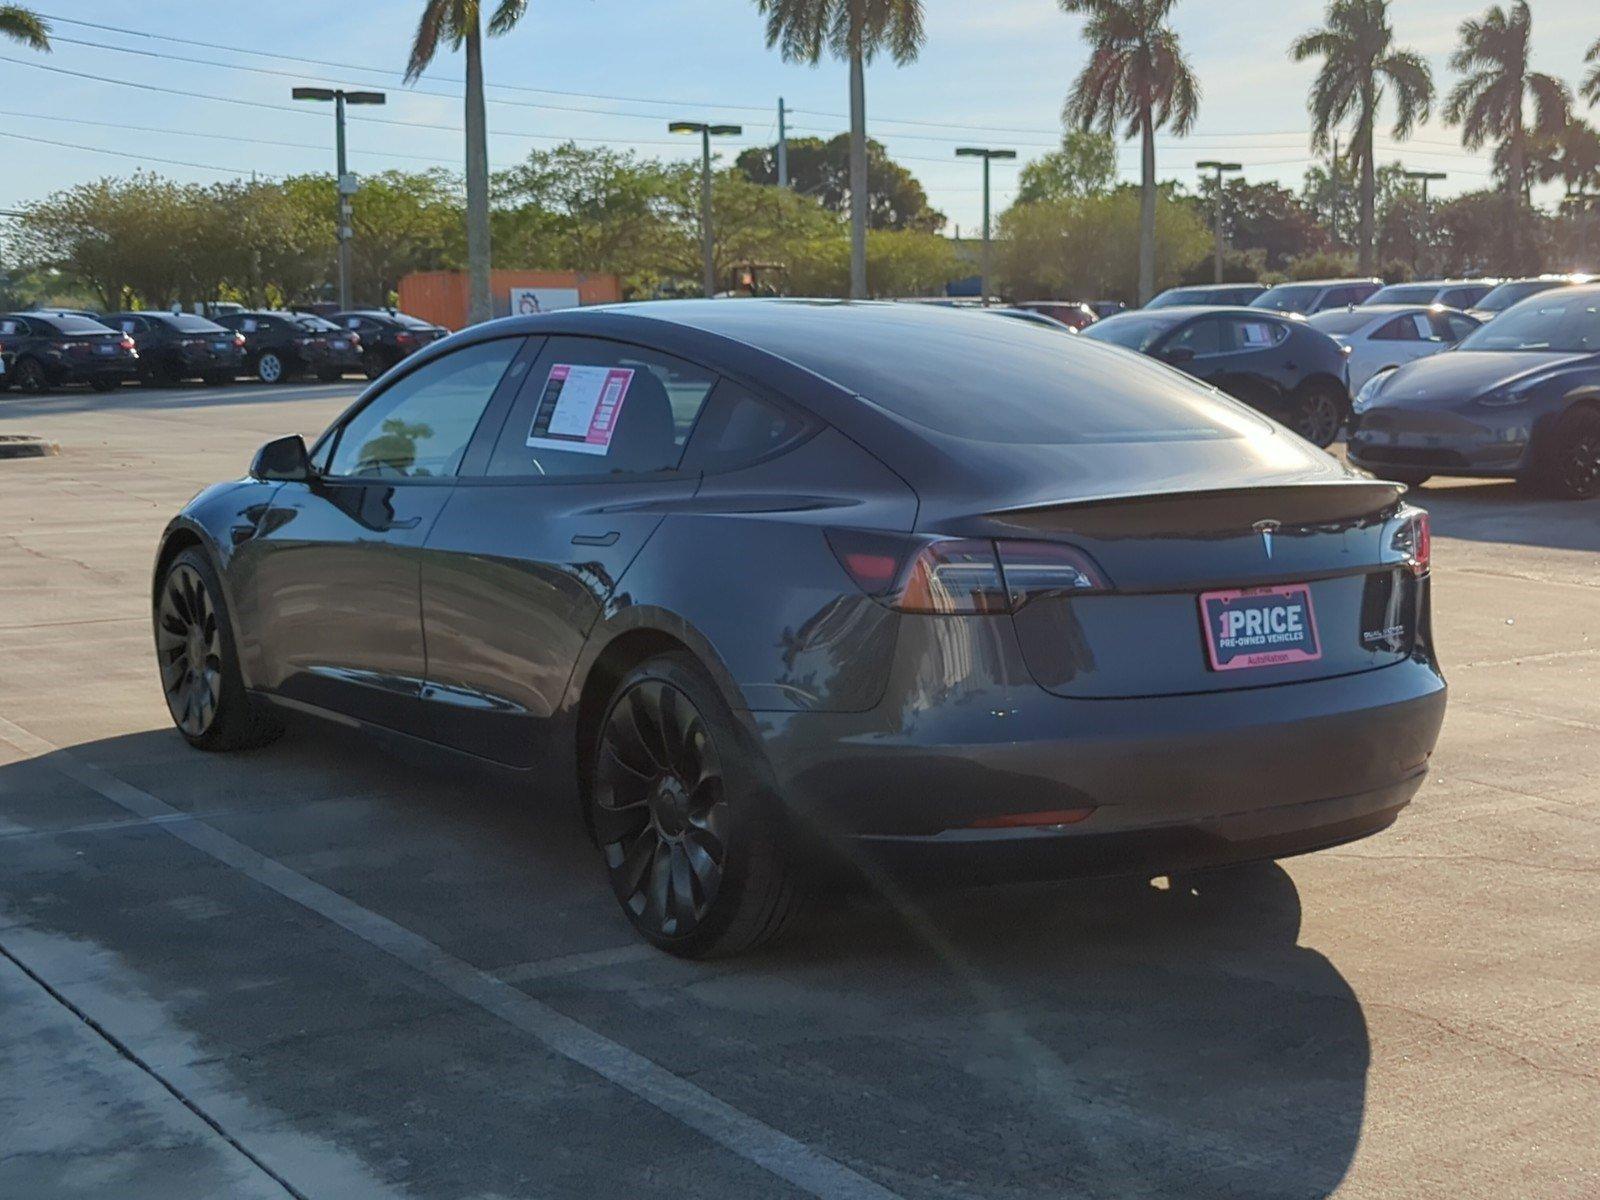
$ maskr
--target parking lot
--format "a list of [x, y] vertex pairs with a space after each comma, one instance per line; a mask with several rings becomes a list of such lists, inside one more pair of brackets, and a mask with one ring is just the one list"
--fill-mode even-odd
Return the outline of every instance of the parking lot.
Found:
[[150, 654], [149, 571], [158, 531], [202, 484], [241, 473], [257, 445], [284, 432], [315, 433], [356, 394], [351, 384], [0, 395], [0, 434], [35, 433], [60, 443], [60, 456], [0, 463], [0, 1197], [248, 1197], [1320, 1197], [1583, 1197], [1600, 1190], [1600, 505], [1538, 500], [1508, 484], [1450, 481], [1420, 492], [1435, 518], [1435, 613], [1452, 703], [1430, 780], [1396, 827], [1379, 837], [1188, 891], [1138, 879], [825, 899], [791, 938], [752, 957], [707, 965], [675, 961], [635, 942], [570, 811], [454, 762], [402, 759], [341, 727], [300, 725], [269, 748], [225, 757], [192, 752], [171, 728]]

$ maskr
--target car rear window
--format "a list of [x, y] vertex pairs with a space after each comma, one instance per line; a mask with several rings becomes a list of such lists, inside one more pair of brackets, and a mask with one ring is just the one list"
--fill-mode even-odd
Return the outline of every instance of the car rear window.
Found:
[[1104, 319], [1082, 331], [1083, 336], [1131, 349], [1143, 351], [1159, 337], [1177, 324], [1177, 319], [1162, 317], [1150, 317], [1137, 314], [1125, 314]]
[[1564, 285], [1558, 281], [1537, 280], [1504, 283], [1494, 288], [1481, 298], [1476, 307], [1489, 311], [1501, 311], [1526, 298]]
[[1326, 311], [1312, 316], [1307, 323], [1317, 330], [1330, 335], [1343, 335], [1355, 332], [1374, 320], [1374, 314], [1369, 310], [1364, 311], [1359, 308], [1355, 310], [1346, 309]]
[[227, 332], [223, 327], [206, 318], [189, 314], [173, 314], [165, 318], [169, 325], [180, 332], [189, 333], [212, 333]]
[[1306, 286], [1279, 286], [1270, 289], [1251, 302], [1252, 307], [1265, 308], [1288, 312], [1308, 312], [1324, 290], [1319, 284]]
[[293, 322], [303, 330], [319, 333], [333, 331], [338, 332], [340, 327], [323, 318], [314, 315], [300, 314], [292, 318]]
[[96, 320], [73, 315], [52, 315], [47, 318], [48, 322], [61, 332], [71, 334], [105, 333], [113, 332], [109, 327]]
[[1366, 302], [1371, 305], [1386, 304], [1425, 304], [1432, 303], [1439, 289], [1431, 285], [1400, 285], [1386, 287], [1373, 294]]

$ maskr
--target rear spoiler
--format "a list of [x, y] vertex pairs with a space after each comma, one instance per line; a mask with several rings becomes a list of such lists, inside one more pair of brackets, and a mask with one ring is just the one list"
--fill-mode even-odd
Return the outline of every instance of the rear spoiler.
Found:
[[986, 518], [1011, 528], [1040, 532], [1069, 532], [1097, 538], [1156, 536], [1232, 536], [1265, 520], [1290, 528], [1344, 524], [1389, 513], [1398, 503], [1404, 489], [1401, 484], [1355, 479], [1225, 489], [1151, 493], [1135, 493], [1038, 503], [988, 512]]

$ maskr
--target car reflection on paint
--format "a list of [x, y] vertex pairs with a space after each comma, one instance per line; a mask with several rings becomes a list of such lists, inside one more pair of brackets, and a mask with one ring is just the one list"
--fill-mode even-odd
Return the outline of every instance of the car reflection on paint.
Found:
[[1362, 837], [1389, 825], [1420, 785], [1442, 720], [1446, 693], [1431, 643], [1428, 519], [1391, 484], [1362, 476], [1227, 397], [1119, 347], [932, 306], [756, 300], [659, 303], [521, 317], [480, 325], [423, 349], [389, 372], [310, 447], [290, 436], [263, 446], [247, 478], [205, 490], [166, 529], [151, 592], [161, 685], [182, 736], [207, 751], [261, 744], [293, 709], [440, 746], [521, 772], [540, 811], [561, 820], [563, 794], [576, 797], [621, 910], [650, 943], [680, 955], [729, 954], [765, 942], [790, 920], [816, 854], [872, 865], [930, 864], [947, 880], [1138, 870], [1165, 873], [1293, 854]]

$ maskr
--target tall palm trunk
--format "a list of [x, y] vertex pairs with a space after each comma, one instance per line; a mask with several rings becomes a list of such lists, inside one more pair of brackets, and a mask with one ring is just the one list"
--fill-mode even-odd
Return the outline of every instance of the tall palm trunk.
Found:
[[1363, 111], [1357, 134], [1362, 156], [1359, 202], [1359, 270], [1364, 275], [1372, 275], [1375, 267], [1375, 238], [1374, 231], [1375, 209], [1374, 116], [1376, 100], [1370, 81], [1363, 89], [1362, 107]]
[[[850, 57], [850, 112], [851, 128], [850, 151], [851, 235], [851, 298], [864, 299], [868, 296], [867, 283], [866, 238], [868, 214], [868, 177], [864, 77], [864, 63], [858, 35]], [[860, 29], [859, 1], [852, 15], [855, 31]]]
[[1140, 120], [1142, 144], [1138, 298], [1141, 306], [1146, 304], [1154, 297], [1155, 289], [1156, 158], [1151, 104], [1147, 101], [1141, 109]]
[[1511, 273], [1520, 273], [1522, 269], [1520, 242], [1520, 230], [1525, 183], [1525, 155], [1524, 134], [1521, 111], [1521, 94], [1519, 90], [1517, 103], [1511, 114], [1512, 124], [1509, 139], [1509, 160], [1507, 198], [1507, 222], [1508, 268]]
[[474, 15], [466, 40], [466, 90], [465, 107], [467, 242], [469, 286], [468, 305], [469, 321], [474, 324], [489, 320], [493, 314], [490, 275], [491, 253], [490, 238], [485, 98], [481, 34], [478, 18]]

